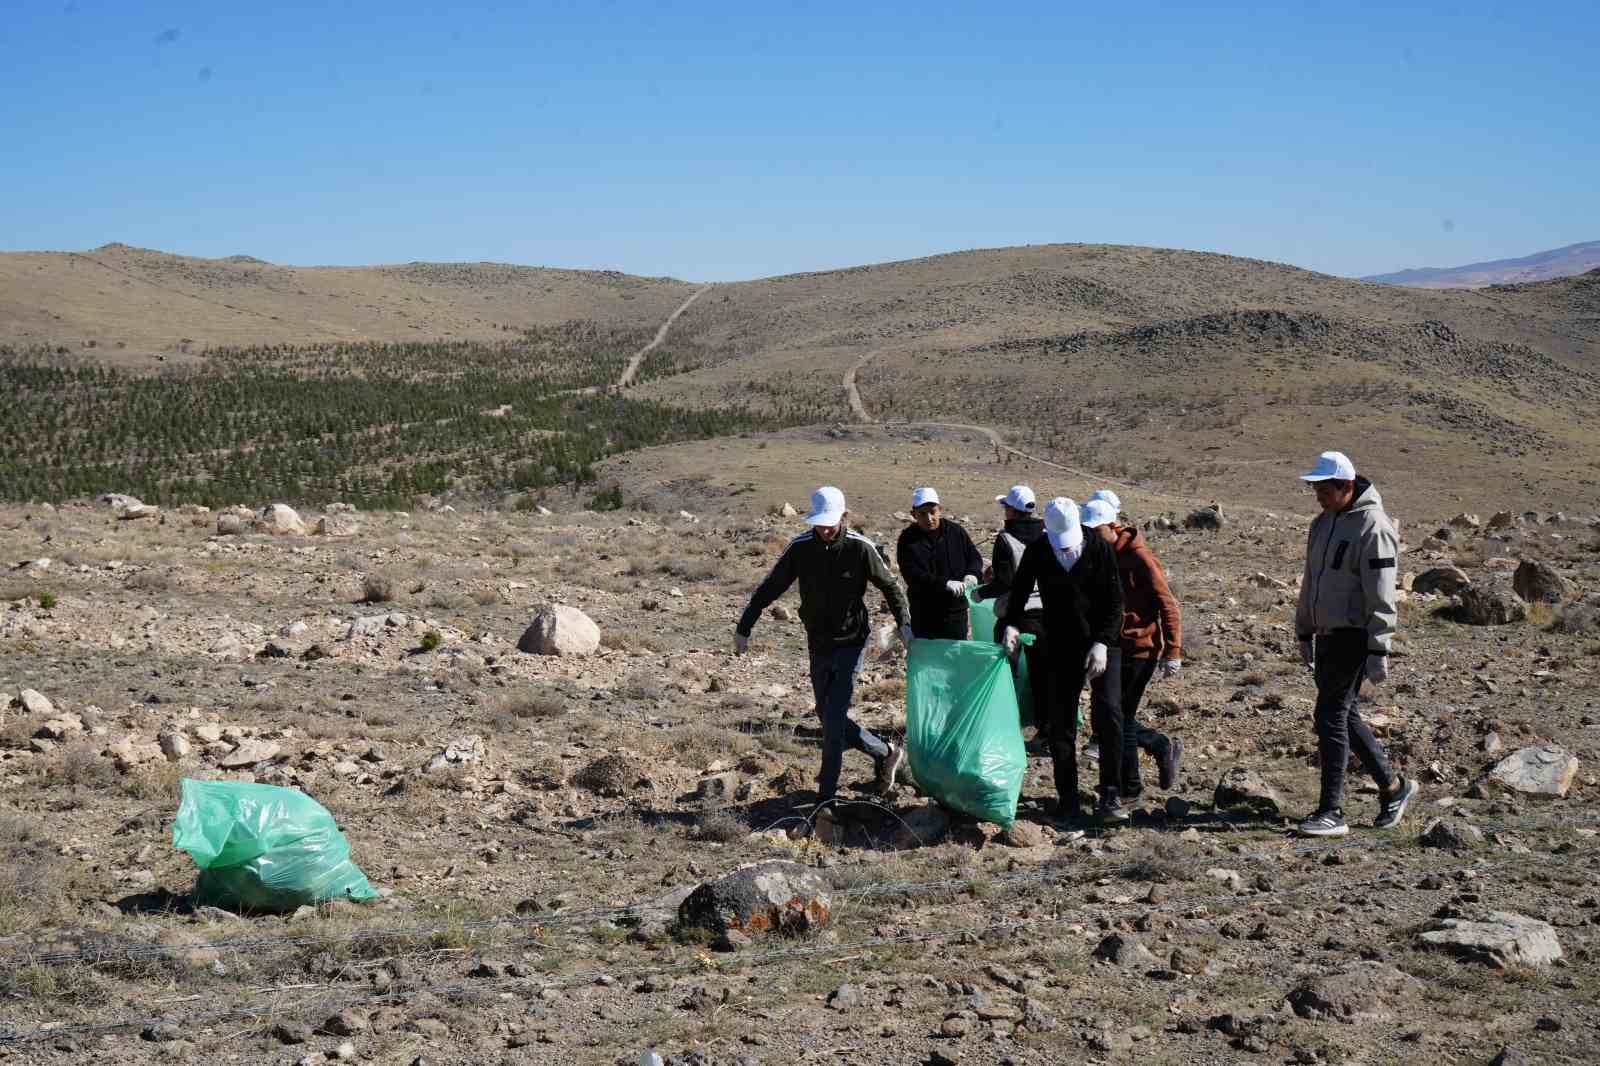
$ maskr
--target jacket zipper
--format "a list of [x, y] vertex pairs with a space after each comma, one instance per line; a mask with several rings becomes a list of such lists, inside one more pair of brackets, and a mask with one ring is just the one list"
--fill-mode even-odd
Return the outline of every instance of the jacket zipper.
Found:
[[1334, 513], [1331, 519], [1327, 538], [1324, 545], [1324, 552], [1321, 565], [1318, 571], [1313, 596], [1313, 608], [1312, 612], [1313, 624], [1313, 634], [1315, 634], [1316, 625], [1317, 609], [1320, 599], [1320, 587], [1322, 575], [1326, 569], [1328, 555], [1328, 551], [1334, 540], [1334, 533], [1339, 516], [1344, 512]]

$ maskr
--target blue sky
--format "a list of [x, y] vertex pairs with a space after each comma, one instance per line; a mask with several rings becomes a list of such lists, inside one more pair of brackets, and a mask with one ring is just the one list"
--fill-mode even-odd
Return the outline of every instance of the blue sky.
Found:
[[1502, 258], [1600, 237], [1599, 3], [1019, 4], [988, 14], [989, 5], [796, 3], [754, 14], [749, 4], [469, 3], [351, 0], [250, 5], [122, 0], [10, 0], [0, 34], [0, 249], [83, 249], [114, 240], [205, 257], [244, 253], [295, 264], [481, 259], [727, 280], [1006, 245], [1070, 240], [1219, 250], [1349, 275]]

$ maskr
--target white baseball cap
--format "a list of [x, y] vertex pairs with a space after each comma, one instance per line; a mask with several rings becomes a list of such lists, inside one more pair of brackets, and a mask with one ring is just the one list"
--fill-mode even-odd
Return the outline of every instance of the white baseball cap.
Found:
[[1325, 451], [1319, 455], [1315, 466], [1311, 471], [1298, 475], [1303, 481], [1314, 482], [1333, 479], [1352, 481], [1357, 477], [1353, 463], [1344, 453], [1337, 451]]
[[1119, 496], [1111, 489], [1096, 489], [1089, 497], [1089, 501], [1103, 501], [1109, 504], [1115, 513], [1120, 513], [1122, 509]]
[[1078, 507], [1070, 498], [1056, 497], [1046, 507], [1044, 520], [1047, 536], [1052, 546], [1058, 549], [1074, 548], [1082, 543], [1082, 535]]
[[1091, 499], [1082, 506], [1080, 513], [1081, 525], [1086, 528], [1094, 528], [1114, 522], [1117, 516], [1117, 512], [1110, 502], [1103, 499]]
[[1033, 512], [1036, 508], [1036, 498], [1033, 490], [1028, 485], [1018, 484], [1011, 487], [1006, 494], [996, 497], [995, 502], [1004, 504], [1018, 511]]
[[840, 489], [832, 486], [822, 486], [811, 495], [810, 512], [804, 520], [807, 525], [824, 527], [838, 525], [847, 509], [844, 495]]
[[912, 505], [913, 510], [928, 504], [940, 504], [939, 495], [934, 487], [917, 487], [912, 494]]

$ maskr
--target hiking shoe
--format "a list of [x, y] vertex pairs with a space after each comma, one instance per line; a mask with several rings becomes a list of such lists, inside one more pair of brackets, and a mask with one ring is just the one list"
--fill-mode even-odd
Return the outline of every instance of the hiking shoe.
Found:
[[1301, 836], [1316, 837], [1325, 837], [1342, 836], [1348, 833], [1348, 825], [1340, 809], [1316, 811], [1297, 825], [1296, 830]]
[[1088, 759], [1098, 760], [1100, 756], [1100, 747], [1098, 743], [1089, 743], [1083, 750], [1083, 756]]
[[1048, 738], [1041, 733], [1025, 743], [1025, 753], [1031, 757], [1047, 757], [1051, 754]]
[[902, 745], [892, 742], [887, 742], [888, 751], [885, 755], [876, 759], [875, 776], [875, 785], [878, 792], [883, 793], [891, 791], [895, 786], [897, 780], [901, 775], [905, 760], [905, 753]]
[[1375, 828], [1384, 829], [1396, 826], [1402, 819], [1410, 802], [1416, 797], [1420, 790], [1414, 779], [1408, 778], [1401, 778], [1399, 785], [1392, 794], [1380, 797], [1380, 811], [1373, 824]]
[[1115, 797], [1108, 797], [1101, 800], [1095, 808], [1095, 816], [1098, 821], [1107, 825], [1118, 825], [1131, 821], [1132, 813], [1130, 809], [1122, 805], [1119, 799]]
[[1183, 749], [1183, 740], [1178, 737], [1171, 737], [1166, 753], [1159, 761], [1160, 786], [1163, 791], [1170, 791], [1174, 789], [1178, 780]]

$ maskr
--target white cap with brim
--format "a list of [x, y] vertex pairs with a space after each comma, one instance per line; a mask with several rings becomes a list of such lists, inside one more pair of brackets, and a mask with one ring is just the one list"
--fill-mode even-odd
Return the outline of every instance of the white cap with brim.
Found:
[[1033, 490], [1027, 485], [1018, 484], [1011, 487], [1006, 494], [996, 497], [995, 502], [1004, 504], [1016, 510], [1030, 513], [1036, 510], [1036, 498]]
[[1083, 537], [1078, 508], [1074, 501], [1065, 497], [1056, 497], [1046, 506], [1044, 519], [1047, 537], [1052, 546], [1059, 550], [1068, 550], [1081, 546]]
[[1103, 499], [1091, 499], [1082, 506], [1080, 513], [1080, 521], [1082, 526], [1086, 528], [1094, 528], [1114, 522], [1117, 516], [1117, 512], [1110, 502]]
[[1089, 501], [1102, 501], [1108, 503], [1115, 513], [1120, 513], [1122, 509], [1119, 496], [1111, 489], [1096, 489], [1089, 497]]
[[816, 526], [836, 526], [842, 519], [847, 509], [844, 495], [840, 489], [832, 486], [824, 486], [817, 489], [811, 496], [810, 509], [804, 520], [807, 525]]
[[929, 487], [919, 487], [913, 491], [911, 506], [913, 510], [929, 504], [939, 504], [940, 500], [936, 489]]
[[1357, 477], [1353, 463], [1344, 453], [1336, 451], [1325, 451], [1319, 455], [1315, 466], [1311, 471], [1298, 475], [1302, 480], [1310, 482], [1329, 480], [1339, 480], [1352, 481]]

